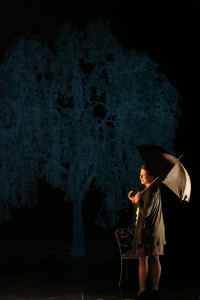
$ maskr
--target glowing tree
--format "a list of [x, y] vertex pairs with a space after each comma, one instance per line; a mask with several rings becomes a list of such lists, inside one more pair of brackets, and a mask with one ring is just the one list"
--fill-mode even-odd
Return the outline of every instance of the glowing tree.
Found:
[[[42, 42], [36, 37], [25, 37], [18, 41], [17, 46], [10, 51], [1, 67], [2, 82], [1, 87], [1, 112], [3, 116], [0, 127], [3, 145], [0, 151], [1, 167], [1, 204], [6, 212], [9, 206], [20, 206], [35, 203], [37, 196], [37, 178], [44, 178], [54, 187], [65, 190], [65, 200], [73, 201], [73, 238], [72, 255], [77, 256], [84, 255], [85, 251], [82, 212], [82, 202], [93, 181], [103, 191], [104, 197], [104, 203], [95, 224], [105, 227], [113, 227], [119, 220], [119, 212], [128, 207], [127, 193], [136, 183], [141, 161], [135, 148], [135, 144], [154, 143], [173, 150], [173, 143], [180, 114], [178, 103], [179, 95], [175, 88], [169, 83], [166, 77], [158, 72], [158, 67], [146, 53], [134, 51], [124, 51], [107, 23], [101, 20], [94, 23], [88, 24], [82, 31], [68, 23], [60, 29], [55, 45], [55, 55], [50, 51], [46, 44]], [[19, 180], [21, 185], [17, 184]]]

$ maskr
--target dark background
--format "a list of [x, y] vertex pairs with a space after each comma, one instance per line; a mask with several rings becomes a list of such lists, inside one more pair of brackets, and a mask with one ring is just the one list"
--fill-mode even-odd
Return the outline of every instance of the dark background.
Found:
[[[98, 17], [106, 18], [111, 21], [112, 29], [123, 45], [124, 49], [146, 50], [152, 59], [160, 65], [160, 70], [177, 89], [181, 95], [180, 105], [182, 109], [182, 117], [177, 132], [175, 143], [175, 153], [177, 157], [185, 153], [181, 160], [190, 176], [192, 184], [191, 200], [189, 204], [180, 202], [168, 189], [163, 186], [163, 209], [165, 221], [167, 242], [165, 255], [162, 261], [163, 271], [163, 282], [166, 286], [165, 291], [171, 290], [174, 283], [174, 289], [171, 294], [172, 297], [179, 281], [180, 294], [187, 294], [183, 288], [190, 290], [194, 285], [199, 290], [199, 255], [200, 247], [199, 238], [200, 220], [199, 215], [200, 203], [198, 190], [199, 180], [199, 85], [199, 1], [155, 1], [151, 0], [95, 1], [27, 1], [1, 0], [0, 5], [0, 60], [5, 52], [13, 43], [16, 36], [31, 33], [37, 34], [48, 42], [51, 48], [56, 37], [56, 31], [66, 22], [71, 22], [81, 27]], [[72, 203], [63, 201], [61, 192], [53, 189], [45, 183], [41, 181], [38, 204], [34, 208], [13, 210], [13, 219], [0, 224], [0, 244], [1, 281], [4, 294], [15, 293], [28, 295], [30, 291], [38, 290], [41, 296], [45, 288], [49, 291], [51, 287], [64, 292], [72, 287], [72, 281], [80, 276], [78, 283], [84, 282], [90, 269], [92, 274], [87, 279], [95, 284], [94, 274], [99, 275], [96, 285], [105, 277], [105, 269], [107, 261], [103, 255], [106, 248], [99, 247], [98, 239], [105, 240], [110, 239], [112, 247], [118, 249], [114, 241], [114, 230], [101, 230], [93, 226], [95, 216], [101, 204], [101, 193], [92, 187], [83, 203], [83, 214], [86, 240], [93, 240], [89, 250], [92, 255], [92, 247], [96, 248], [95, 257], [96, 266], [92, 257], [90, 266], [87, 259], [83, 269], [81, 262], [68, 259], [67, 265], [59, 262], [65, 254], [56, 248], [57, 253], [54, 257], [48, 256], [49, 261], [41, 262], [41, 244], [39, 245], [40, 253], [36, 264], [31, 266], [24, 261], [28, 258], [33, 263], [36, 256], [31, 260], [31, 248], [37, 252], [34, 243], [28, 248], [17, 242], [33, 240], [46, 241], [51, 240], [64, 241], [59, 249], [70, 249], [65, 242], [72, 239]], [[113, 272], [107, 270], [107, 275], [114, 279], [115, 285], [119, 273], [118, 262], [114, 261]], [[128, 212], [121, 221], [119, 226], [126, 227], [132, 213]], [[45, 244], [46, 249], [52, 250], [57, 244]], [[16, 265], [19, 271], [13, 271]], [[98, 272], [93, 271], [98, 266]], [[120, 255], [116, 251], [117, 259]], [[134, 275], [137, 281], [136, 271]]]
[[[182, 111], [182, 117], [178, 128], [175, 143], [175, 154], [178, 158], [182, 153], [186, 153], [181, 160], [189, 173], [192, 183], [192, 191], [190, 204], [185, 204], [180, 202], [167, 190], [163, 187], [165, 196], [163, 202], [168, 240], [174, 244], [185, 243], [184, 247], [190, 248], [191, 244], [198, 244], [196, 233], [199, 229], [199, 203], [197, 185], [198, 187], [198, 175], [199, 161], [198, 146], [199, 142], [198, 137], [199, 124], [198, 119], [198, 91], [199, 49], [198, 43], [199, 35], [199, 1], [184, 2], [172, 1], [97, 1], [58, 1], [54, 2], [36, 1], [20, 1], [8, 0], [0, 3], [0, 26], [1, 50], [0, 54], [1, 60], [5, 52], [13, 43], [16, 36], [31, 33], [37, 34], [48, 42], [51, 48], [56, 37], [57, 30], [66, 22], [71, 22], [81, 27], [98, 17], [109, 19], [113, 30], [125, 49], [134, 49], [147, 51], [152, 59], [160, 65], [160, 71], [166, 75], [169, 80], [181, 94], [182, 98], [180, 104]], [[20, 209], [12, 211], [15, 218], [0, 225], [0, 231], [2, 239], [71, 239], [72, 213], [72, 204], [63, 202], [61, 192], [55, 190], [41, 181], [40, 188], [40, 197], [37, 206], [32, 209]], [[113, 234], [113, 231], [102, 232], [93, 226], [94, 218], [101, 204], [101, 194], [92, 187], [83, 204], [84, 223], [86, 238], [90, 238]], [[127, 227], [127, 216], [125, 216], [120, 225]]]

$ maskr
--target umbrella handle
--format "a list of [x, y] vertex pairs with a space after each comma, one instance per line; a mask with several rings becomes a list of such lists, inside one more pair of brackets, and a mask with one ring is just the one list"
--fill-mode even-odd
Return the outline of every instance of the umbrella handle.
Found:
[[128, 197], [131, 201], [134, 200], [134, 196], [132, 196], [130, 195], [134, 193], [135, 192], [131, 191], [128, 193]]

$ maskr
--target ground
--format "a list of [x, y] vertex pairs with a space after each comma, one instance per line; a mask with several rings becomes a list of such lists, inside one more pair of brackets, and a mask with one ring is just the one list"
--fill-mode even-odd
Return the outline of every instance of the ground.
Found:
[[[68, 300], [116, 300], [133, 299], [137, 292], [138, 287], [137, 268], [138, 264], [137, 260], [129, 262], [129, 279], [127, 283], [124, 275], [120, 289], [118, 286], [120, 271], [120, 258], [117, 244], [114, 238], [107, 238], [99, 240], [90, 240], [86, 242], [87, 256], [80, 258], [74, 258], [70, 256], [71, 243], [67, 241], [0, 241], [0, 282], [1, 286], [0, 291], [0, 300]], [[200, 275], [198, 272], [198, 265], [191, 264], [193, 257], [180, 256], [176, 261], [172, 259], [172, 249], [166, 249], [166, 255], [161, 258], [162, 268], [162, 274], [160, 284], [160, 299], [193, 300], [200, 299]]]

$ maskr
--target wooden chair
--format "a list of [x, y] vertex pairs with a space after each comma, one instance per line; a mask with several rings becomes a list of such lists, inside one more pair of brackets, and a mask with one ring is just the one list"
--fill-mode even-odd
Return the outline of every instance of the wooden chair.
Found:
[[120, 255], [121, 263], [121, 269], [119, 283], [119, 287], [121, 284], [121, 282], [123, 270], [123, 261], [127, 262], [126, 263], [126, 281], [128, 281], [128, 260], [133, 259], [137, 259], [137, 257], [134, 253], [133, 248], [134, 230], [134, 228], [125, 228], [121, 229], [116, 229], [115, 231], [115, 235], [118, 243]]

